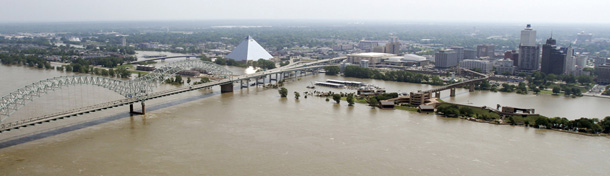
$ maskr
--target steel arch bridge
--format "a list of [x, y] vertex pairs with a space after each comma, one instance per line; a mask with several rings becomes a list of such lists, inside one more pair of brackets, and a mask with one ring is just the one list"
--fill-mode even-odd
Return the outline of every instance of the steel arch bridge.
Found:
[[0, 98], [0, 123], [10, 117], [10, 115], [16, 112], [28, 102], [34, 101], [35, 98], [39, 97], [55, 90], [70, 86], [79, 85], [92, 85], [105, 88], [117, 93], [127, 98], [135, 98], [142, 99], [150, 93], [152, 93], [154, 88], [167, 77], [175, 74], [181, 71], [193, 68], [202, 69], [212, 76], [227, 78], [226, 77], [232, 76], [232, 72], [211, 62], [195, 60], [173, 62], [153, 71], [146, 75], [133, 80], [125, 81], [106, 77], [78, 75], [72, 76], [63, 76], [51, 78], [39, 81], [19, 89]]

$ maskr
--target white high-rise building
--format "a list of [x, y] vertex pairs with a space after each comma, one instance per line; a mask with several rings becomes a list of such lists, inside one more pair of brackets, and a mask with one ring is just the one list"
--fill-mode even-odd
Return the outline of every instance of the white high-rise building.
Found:
[[536, 31], [532, 29], [530, 24], [527, 24], [526, 28], [525, 29], [521, 31], [520, 45], [523, 46], [536, 46]]
[[521, 31], [521, 39], [519, 47], [519, 56], [518, 61], [519, 69], [524, 70], [534, 71], [539, 69], [540, 65], [540, 46], [536, 42], [536, 31], [532, 29], [530, 24], [528, 24], [525, 29]]

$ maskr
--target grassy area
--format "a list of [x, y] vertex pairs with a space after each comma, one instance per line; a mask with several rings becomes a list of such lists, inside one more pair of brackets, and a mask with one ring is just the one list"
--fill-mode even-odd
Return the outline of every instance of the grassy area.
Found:
[[122, 64], [124, 65], [119, 65], [114, 68], [115, 69], [123, 68], [128, 69], [134, 68], [135, 67], [131, 64]]
[[[367, 101], [364, 99], [360, 99], [355, 97], [354, 100], [355, 103], [360, 103], [367, 104]], [[348, 98], [346, 97], [341, 97], [342, 102], [343, 101], [348, 101], [346, 99]]]

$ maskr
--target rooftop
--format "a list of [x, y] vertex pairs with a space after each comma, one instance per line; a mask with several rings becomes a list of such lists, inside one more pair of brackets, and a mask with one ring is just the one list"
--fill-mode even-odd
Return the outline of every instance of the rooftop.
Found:
[[350, 54], [347, 56], [362, 57], [389, 57], [396, 56], [395, 54], [383, 53], [371, 52], [367, 52], [369, 53], [358, 53]]

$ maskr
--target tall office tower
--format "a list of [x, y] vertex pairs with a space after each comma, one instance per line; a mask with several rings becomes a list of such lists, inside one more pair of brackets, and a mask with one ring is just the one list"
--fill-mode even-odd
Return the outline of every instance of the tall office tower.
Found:
[[398, 55], [400, 53], [400, 49], [401, 45], [399, 41], [398, 37], [394, 36], [391, 36], [389, 40], [389, 43], [386, 44], [385, 49], [385, 53], [389, 53]]
[[543, 46], [542, 49], [542, 57], [541, 70], [543, 73], [550, 74], [561, 75], [565, 73], [567, 51], [558, 47], [556, 44], [556, 40], [552, 38], [549, 38]]
[[462, 47], [457, 46], [454, 46], [450, 48], [455, 51], [457, 55], [458, 62], [462, 61], [463, 59], [464, 61], [464, 48]]
[[566, 47], [562, 47], [561, 49], [564, 54], [565, 54], [564, 67], [563, 74], [570, 75], [574, 73], [575, 69], [575, 60], [574, 51], [572, 47], [570, 46]]
[[450, 50], [442, 50], [438, 51], [435, 55], [435, 67], [440, 68], [448, 68], [457, 66], [458, 63], [457, 58], [457, 54], [454, 50], [448, 49]]
[[390, 44], [392, 42], [399, 42], [399, 38], [396, 36], [390, 36], [389, 40]]
[[495, 45], [478, 45], [477, 48], [477, 57], [481, 58], [482, 57], [488, 57], [493, 58], [495, 55]]
[[520, 70], [534, 71], [539, 69], [540, 61], [540, 45], [536, 44], [536, 31], [532, 29], [530, 24], [528, 24], [525, 29], [521, 31], [521, 41], [519, 47], [519, 57], [517, 61]]

